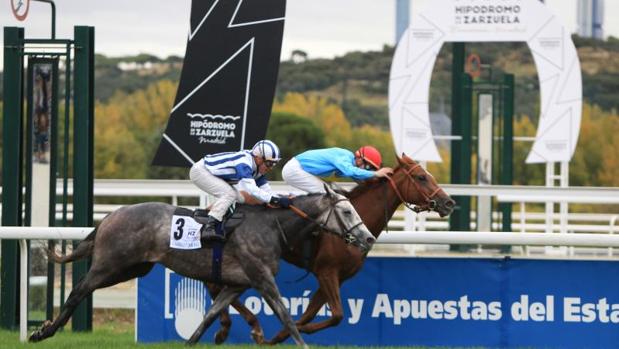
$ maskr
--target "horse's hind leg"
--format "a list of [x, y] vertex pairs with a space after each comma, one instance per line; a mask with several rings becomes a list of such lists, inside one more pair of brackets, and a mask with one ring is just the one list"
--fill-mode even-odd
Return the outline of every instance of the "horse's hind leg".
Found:
[[54, 335], [59, 328], [65, 325], [71, 316], [75, 309], [84, 298], [99, 288], [107, 287], [133, 278], [148, 273], [153, 265], [150, 263], [144, 263], [132, 267], [119, 272], [113, 269], [99, 270], [93, 267], [75, 286], [64, 304], [57, 318], [52, 322], [47, 321], [37, 330], [31, 334], [28, 341], [35, 342], [43, 340]]
[[[258, 320], [254, 314], [236, 299], [230, 305], [234, 307], [245, 320], [252, 329], [250, 333], [256, 344], [264, 344], [264, 333]], [[227, 307], [224, 308], [220, 314], [220, 330], [215, 335], [215, 344], [222, 344], [227, 339], [232, 323]], [[206, 285], [212, 299], [215, 299], [221, 290], [221, 286], [217, 284], [207, 282]]]
[[[214, 340], [216, 344], [221, 344], [227, 339], [228, 335], [231, 325], [231, 319], [226, 307], [220, 313], [220, 324], [221, 328], [216, 332]], [[211, 299], [215, 299], [222, 289], [220, 285], [207, 282], [203, 282], [207, 289], [211, 298]]]
[[196, 344], [204, 333], [216, 318], [222, 311], [226, 307], [234, 300], [240, 296], [247, 288], [245, 287], [236, 287], [226, 286], [219, 293], [198, 327], [186, 343], [188, 345]]
[[[227, 307], [225, 307], [220, 313], [220, 329], [216, 333], [214, 339], [216, 344], [222, 344], [228, 337], [232, 322]], [[221, 286], [213, 283], [205, 282], [205, 286], [206, 286], [211, 297], [211, 299], [215, 299], [222, 290]]]

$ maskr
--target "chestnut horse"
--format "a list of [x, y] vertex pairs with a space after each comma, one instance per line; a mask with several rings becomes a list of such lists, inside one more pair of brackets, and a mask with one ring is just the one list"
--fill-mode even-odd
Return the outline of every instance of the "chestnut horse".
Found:
[[[438, 185], [433, 177], [421, 165], [405, 155], [403, 155], [394, 171], [393, 175], [387, 179], [378, 179], [367, 181], [357, 186], [346, 194], [364, 223], [377, 239], [395, 212], [402, 203], [417, 212], [434, 210], [442, 217], [449, 215], [452, 211], [455, 203]], [[311, 254], [309, 266], [307, 266], [301, 246], [297, 246], [290, 250], [284, 251], [282, 256], [287, 262], [309, 270], [318, 279], [319, 287], [312, 297], [306, 310], [296, 324], [300, 332], [310, 334], [326, 328], [338, 325], [343, 318], [343, 311], [340, 295], [340, 286], [346, 280], [354, 276], [361, 268], [366, 255], [358, 249], [348, 245], [341, 239], [329, 234], [320, 234]], [[258, 344], [265, 344], [262, 330], [257, 319], [243, 304], [236, 300], [231, 305], [238, 310], [252, 328], [251, 335]], [[220, 314], [221, 328], [215, 335], [216, 344], [222, 343], [227, 338], [231, 322], [227, 309]], [[328, 320], [315, 323], [310, 323], [325, 303], [329, 305], [332, 315]], [[283, 328], [268, 344], [280, 343], [289, 337], [289, 332]], [[218, 285], [207, 284], [213, 298], [219, 293]]]

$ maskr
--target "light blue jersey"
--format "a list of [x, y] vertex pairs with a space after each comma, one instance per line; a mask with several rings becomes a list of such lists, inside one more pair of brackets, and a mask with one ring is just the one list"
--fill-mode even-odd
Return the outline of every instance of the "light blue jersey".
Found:
[[354, 154], [350, 151], [345, 149], [335, 147], [333, 148], [311, 150], [301, 153], [295, 157], [305, 171], [319, 177], [326, 177], [333, 175], [340, 177], [348, 177], [357, 180], [365, 180], [374, 177], [374, 172], [356, 167]]

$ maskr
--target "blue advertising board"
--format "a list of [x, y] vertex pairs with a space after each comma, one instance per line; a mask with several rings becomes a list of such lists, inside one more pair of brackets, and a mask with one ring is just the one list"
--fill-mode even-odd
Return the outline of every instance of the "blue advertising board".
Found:
[[[344, 283], [341, 294], [345, 316], [338, 326], [303, 337], [309, 344], [375, 346], [479, 346], [513, 348], [524, 347], [553, 348], [612, 348], [619, 346], [619, 263], [607, 261], [589, 261], [471, 258], [416, 258], [376, 257], [367, 259], [361, 271], [352, 279]], [[150, 274], [138, 280], [137, 337], [139, 342], [181, 341], [188, 338], [199, 323], [211, 300], [201, 283], [180, 276], [157, 265]], [[295, 283], [306, 272], [283, 262], [277, 278], [283, 299], [294, 319], [298, 319], [318, 284], [311, 275]], [[268, 339], [281, 329], [281, 325], [264, 300], [254, 290], [248, 290], [240, 300], [259, 318]], [[250, 343], [249, 328], [241, 317], [232, 311], [233, 323], [229, 343]], [[201, 339], [210, 343], [219, 326], [216, 322]], [[331, 313], [325, 305], [314, 321], [326, 320]]]

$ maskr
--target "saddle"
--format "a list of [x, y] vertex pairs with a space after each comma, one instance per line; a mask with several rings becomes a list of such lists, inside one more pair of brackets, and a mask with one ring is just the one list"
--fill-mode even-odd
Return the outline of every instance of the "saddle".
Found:
[[[244, 218], [244, 212], [236, 212], [236, 205], [232, 205], [225, 214], [221, 223], [217, 225], [216, 230], [217, 234], [223, 237], [223, 240], [227, 240], [230, 235], [242, 222]], [[203, 224], [207, 223], [209, 210], [201, 209], [190, 210], [179, 206], [173, 214], [191, 217], [198, 223]]]

